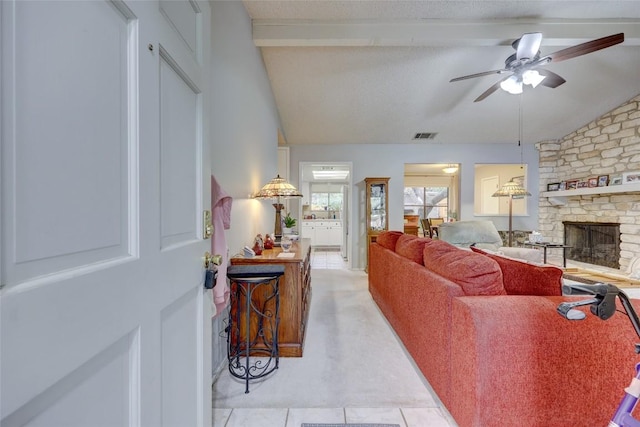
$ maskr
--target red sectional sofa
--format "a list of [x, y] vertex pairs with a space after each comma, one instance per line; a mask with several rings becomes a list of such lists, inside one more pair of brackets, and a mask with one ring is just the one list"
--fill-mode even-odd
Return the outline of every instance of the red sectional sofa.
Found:
[[369, 292], [425, 377], [460, 427], [523, 426], [550, 427], [554, 426], [589, 427], [606, 426], [634, 372], [634, 364], [640, 361], [633, 348], [638, 339], [625, 315], [618, 315], [604, 322], [589, 313], [583, 321], [568, 321], [556, 313], [558, 303], [576, 298], [561, 295], [562, 270], [551, 266], [539, 266], [501, 257], [481, 250], [471, 251], [458, 248], [444, 242], [391, 231], [382, 233], [370, 247], [369, 272]]

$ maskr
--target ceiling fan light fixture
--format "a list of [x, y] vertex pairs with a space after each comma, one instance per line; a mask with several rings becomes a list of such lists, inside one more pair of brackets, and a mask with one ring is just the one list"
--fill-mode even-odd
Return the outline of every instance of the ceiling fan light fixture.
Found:
[[523, 73], [522, 78], [522, 83], [530, 85], [534, 88], [538, 86], [545, 78], [546, 76], [541, 75], [537, 70], [528, 70]]
[[508, 78], [500, 83], [500, 87], [505, 91], [511, 94], [521, 94], [523, 91], [522, 84], [522, 80], [515, 75], [513, 75]]

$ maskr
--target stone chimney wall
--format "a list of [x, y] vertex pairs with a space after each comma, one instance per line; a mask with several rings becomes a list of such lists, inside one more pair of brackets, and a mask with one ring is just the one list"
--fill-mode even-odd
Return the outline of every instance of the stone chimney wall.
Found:
[[[634, 98], [572, 133], [557, 141], [545, 141], [538, 143], [540, 175], [540, 193], [547, 191], [547, 184], [575, 179], [582, 180], [608, 174], [610, 179], [625, 172], [640, 171], [640, 94]], [[620, 223], [621, 242], [620, 247], [620, 270], [625, 272], [632, 259], [640, 257], [640, 192], [587, 195], [567, 197], [566, 204], [562, 205], [550, 198], [539, 196], [539, 230], [547, 240], [557, 243], [564, 243], [563, 221], [598, 222]]]

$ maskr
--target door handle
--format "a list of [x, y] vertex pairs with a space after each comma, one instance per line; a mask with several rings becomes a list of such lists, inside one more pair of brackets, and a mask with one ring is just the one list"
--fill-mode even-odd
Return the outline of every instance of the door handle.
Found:
[[206, 269], [213, 268], [213, 265], [220, 265], [222, 262], [222, 255], [218, 254], [213, 255], [211, 254], [207, 251], [204, 255], [204, 268]]

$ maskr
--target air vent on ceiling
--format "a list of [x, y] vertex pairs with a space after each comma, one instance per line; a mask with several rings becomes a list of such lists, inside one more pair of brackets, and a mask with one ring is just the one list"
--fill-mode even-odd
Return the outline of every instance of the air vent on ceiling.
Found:
[[413, 139], [418, 140], [428, 139], [430, 140], [434, 139], [437, 134], [438, 133], [432, 132], [419, 132], [421, 133], [416, 133]]

